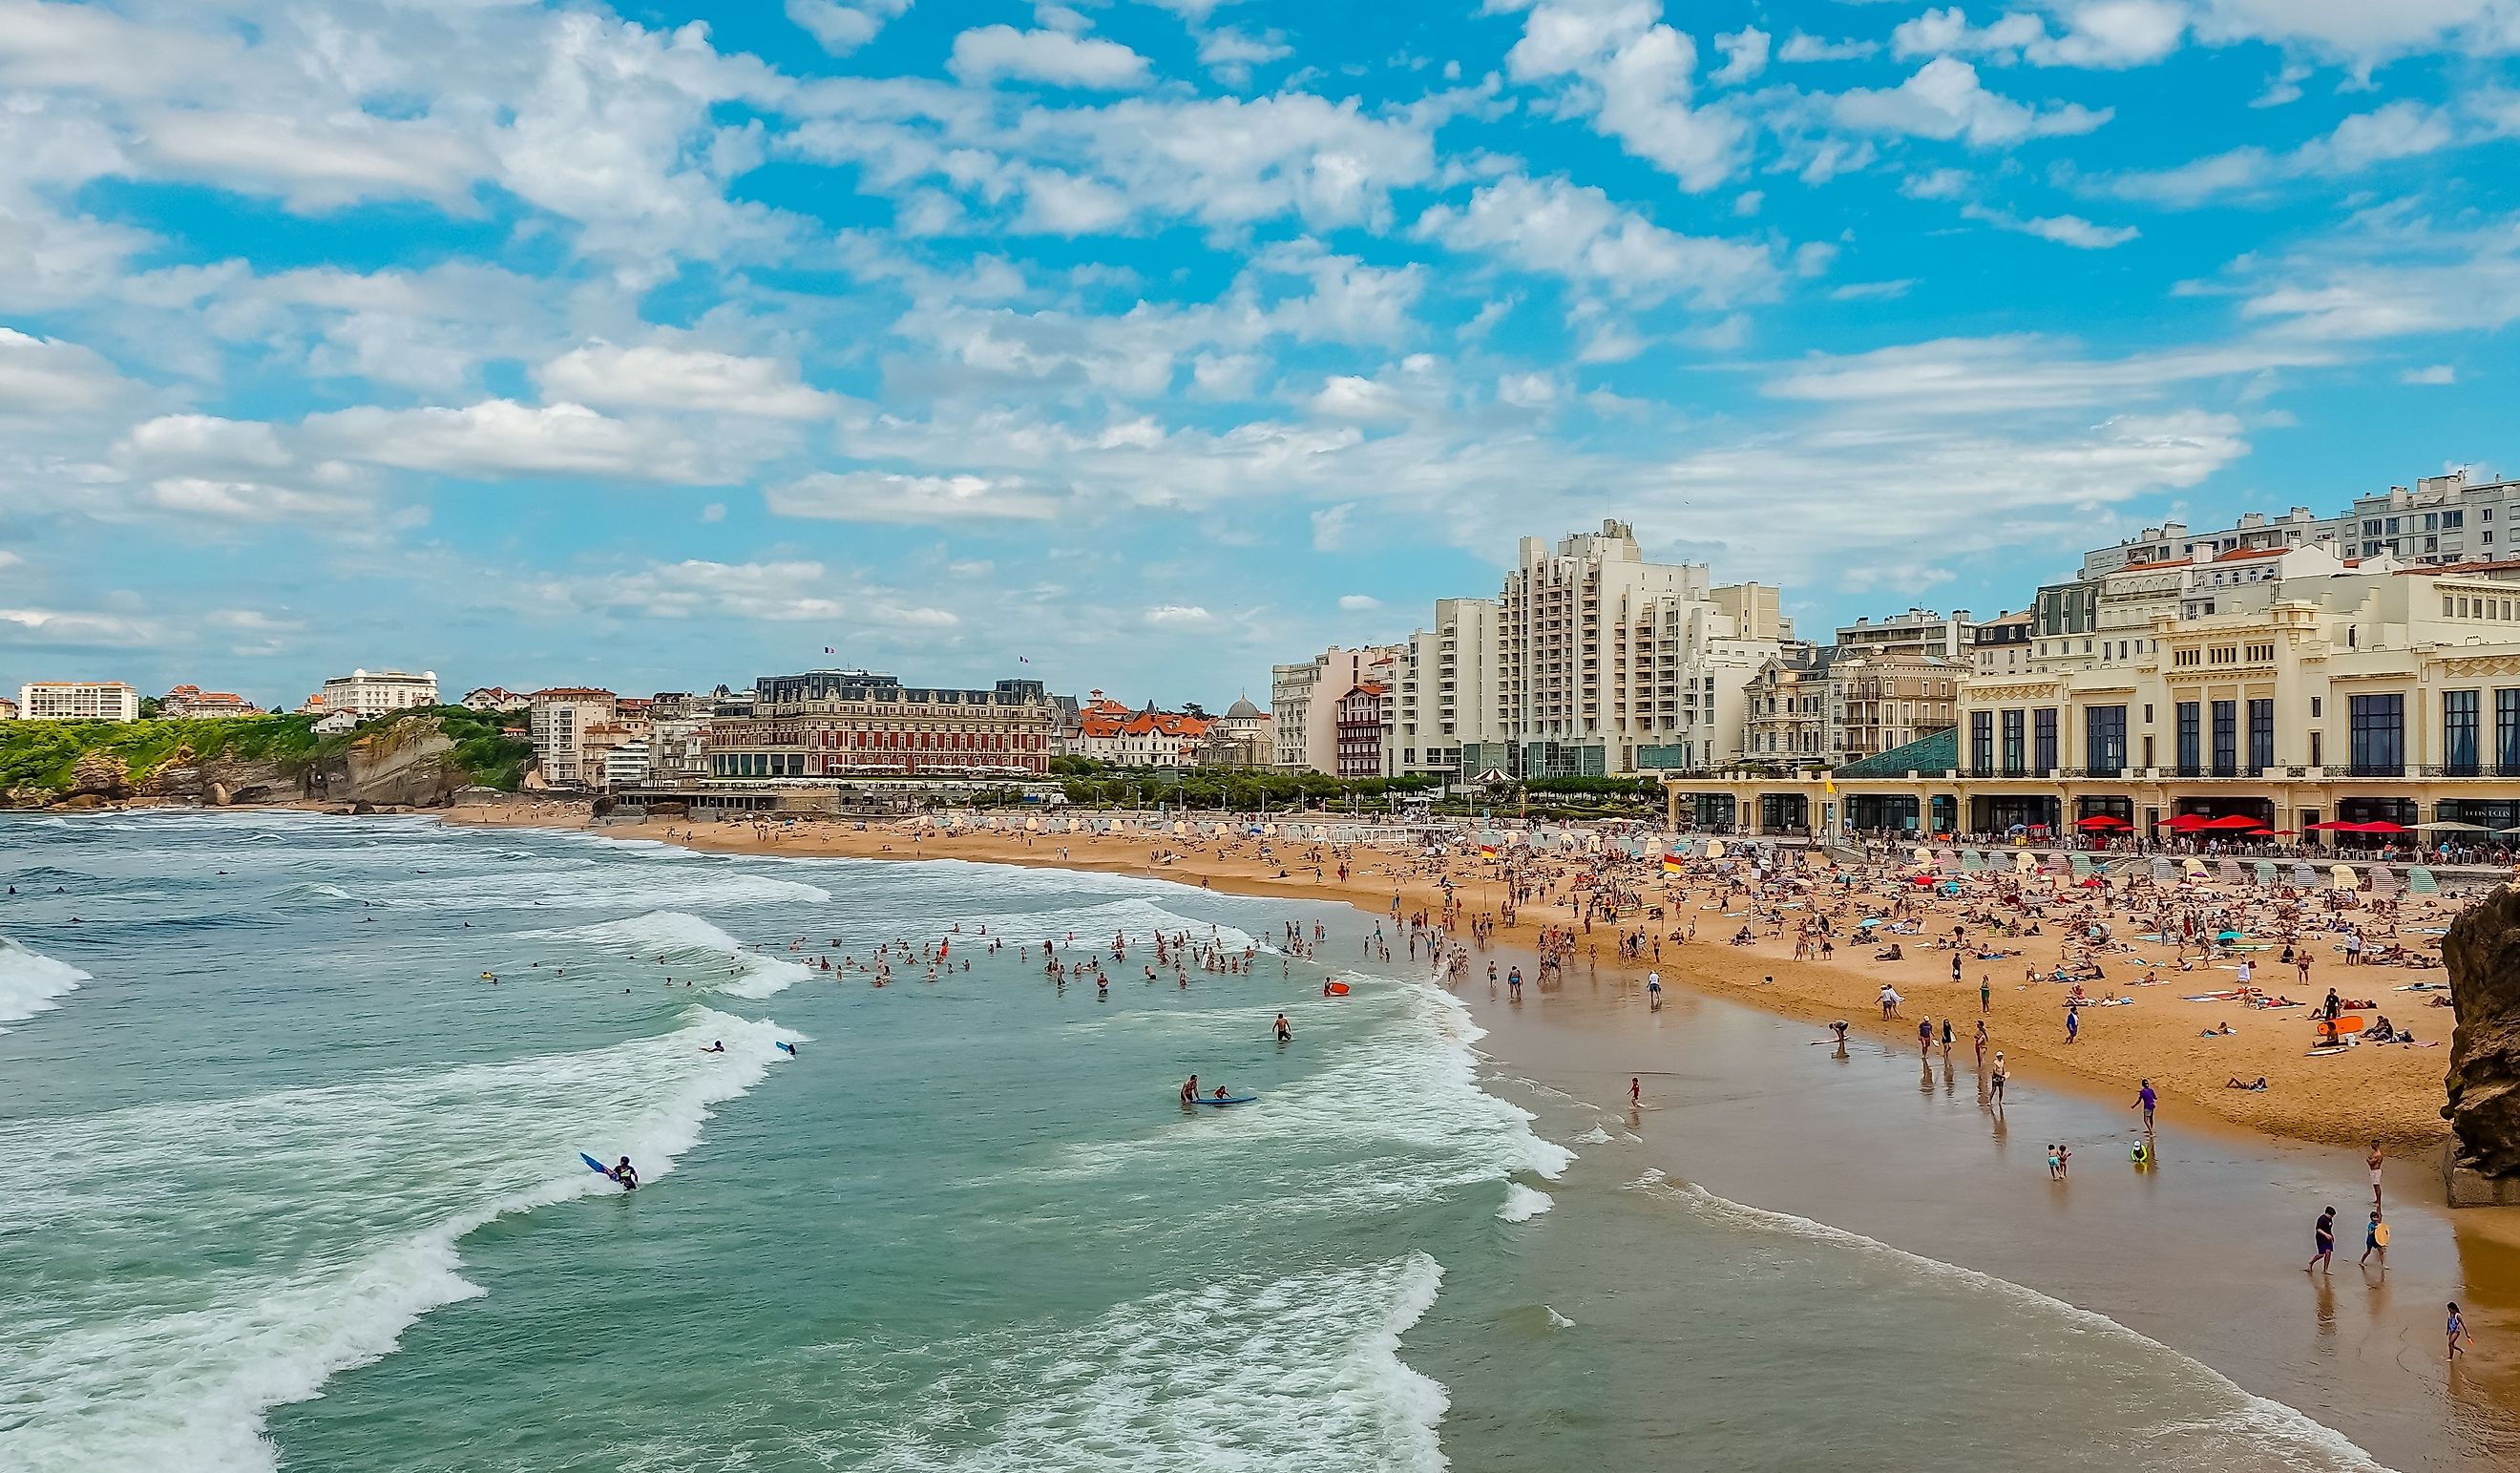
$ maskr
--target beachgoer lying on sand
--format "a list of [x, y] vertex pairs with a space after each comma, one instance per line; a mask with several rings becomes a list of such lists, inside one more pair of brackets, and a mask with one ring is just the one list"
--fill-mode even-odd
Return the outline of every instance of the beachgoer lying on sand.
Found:
[[1895, 943], [1887, 948], [1874, 954], [1874, 960], [1904, 960], [1904, 955], [1899, 945]]
[[2229, 1036], [2236, 1032], [2227, 1022], [2217, 1027], [2200, 1031], [2200, 1037], [2209, 1037]]
[[2245, 1084], [2235, 1078], [2228, 1079], [2226, 1088], [2250, 1092], [2265, 1092], [2268, 1088], [2267, 1080], [2262, 1075], [2253, 1083]]

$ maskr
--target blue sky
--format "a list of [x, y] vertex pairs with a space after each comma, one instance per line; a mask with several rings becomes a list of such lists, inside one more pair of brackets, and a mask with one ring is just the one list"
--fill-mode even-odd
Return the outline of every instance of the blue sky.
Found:
[[1435, 597], [1492, 593], [1515, 541], [1629, 516], [1651, 552], [1779, 584], [1805, 632], [1917, 602], [1992, 611], [2143, 522], [2345, 501], [2447, 468], [2510, 462], [2511, 320], [2520, 314], [2519, 0], [2028, 0], [2013, 5], [1548, 0], [1371, 5], [874, 0], [547, 6], [495, 0], [0, 0], [0, 682], [90, 675], [291, 700], [351, 665], [435, 668], [447, 684], [684, 689], [836, 661], [950, 684], [1036, 672], [1062, 690], [1221, 704], [1309, 650], [1404, 634]]

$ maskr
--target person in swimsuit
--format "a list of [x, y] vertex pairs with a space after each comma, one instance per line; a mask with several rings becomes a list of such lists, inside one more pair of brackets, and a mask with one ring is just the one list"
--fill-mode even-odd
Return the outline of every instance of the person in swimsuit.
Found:
[[2333, 1228], [2335, 1209], [2331, 1206], [2323, 1210], [2315, 1226], [2315, 1256], [2305, 1268], [2305, 1272], [2312, 1272], [2324, 1263], [2332, 1273], [2332, 1256], [2334, 1249]]
[[1199, 1084], [1197, 1076], [1192, 1074], [1181, 1089], [1180, 1094], [1181, 1102], [1185, 1104], [1193, 1103], [1199, 1093]]
[[1275, 1036], [1278, 1043], [1285, 1043], [1291, 1041], [1291, 1031], [1285, 1015], [1282, 1012], [1275, 1017]]
[[2153, 1128], [2157, 1094], [2147, 1078], [2140, 1082], [2139, 1092], [2136, 1104], [2140, 1107], [2144, 1130], [2149, 1133]]
[[617, 1164], [608, 1175], [623, 1187], [625, 1191], [634, 1190], [639, 1186], [638, 1173], [627, 1154], [618, 1158]]
[[2375, 1220], [2382, 1203], [2382, 1176], [2383, 1158], [2378, 1140], [2373, 1140], [2366, 1160], [2372, 1195]]
[[2458, 1358], [2467, 1339], [2463, 1317], [2458, 1303], [2452, 1302], [2447, 1305], [2448, 1314], [2446, 1329], [2450, 1359], [2454, 1361]]
[[1990, 1102], [1999, 1107], [2002, 1105], [2007, 1075], [2003, 1052], [2000, 1050], [1995, 1055], [1995, 1063], [1990, 1076]]
[[2358, 1267], [2362, 1266], [2375, 1253], [2379, 1254], [2381, 1271], [2386, 1272], [2386, 1249], [2390, 1232], [2379, 1208], [2375, 1207], [2370, 1212], [2366, 1226], [2366, 1239], [2364, 1252], [2358, 1261]]

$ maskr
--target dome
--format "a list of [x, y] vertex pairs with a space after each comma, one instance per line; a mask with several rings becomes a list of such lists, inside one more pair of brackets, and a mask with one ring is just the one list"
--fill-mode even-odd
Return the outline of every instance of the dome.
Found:
[[1267, 714], [1249, 701], [1246, 694], [1236, 701], [1226, 714], [1227, 720], [1259, 720]]

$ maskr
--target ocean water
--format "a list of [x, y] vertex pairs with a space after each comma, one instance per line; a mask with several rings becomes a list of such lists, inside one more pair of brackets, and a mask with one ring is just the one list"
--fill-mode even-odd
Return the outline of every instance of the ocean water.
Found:
[[[1729, 1201], [1623, 1159], [1615, 1117], [1510, 1078], [1481, 1055], [1468, 1012], [1408, 965], [1362, 957], [1372, 918], [1322, 905], [1233, 898], [1134, 878], [978, 867], [726, 858], [567, 834], [467, 830], [416, 819], [156, 814], [0, 820], [0, 1466], [16, 1469], [976, 1470], [1952, 1467], [2371, 1468], [2346, 1440], [2096, 1315], [1814, 1222]], [[1251, 975], [1143, 980], [1152, 931], [1267, 944], [1288, 919], [1331, 928], [1320, 963], [1262, 952]], [[953, 968], [877, 989], [805, 961], [953, 933]], [[1044, 979], [1042, 941], [1071, 963], [1118, 931], [1133, 941], [1106, 999]], [[1191, 1071], [1259, 1102], [1186, 1114], [1173, 1093]], [[624, 1195], [576, 1158], [635, 1158], [648, 1184]]]

